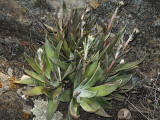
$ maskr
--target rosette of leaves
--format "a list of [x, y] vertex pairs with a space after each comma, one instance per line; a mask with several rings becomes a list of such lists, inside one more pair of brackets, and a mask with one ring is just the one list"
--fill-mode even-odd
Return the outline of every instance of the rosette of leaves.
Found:
[[[123, 41], [125, 27], [123, 28], [113, 37], [112, 36], [111, 30], [117, 13], [122, 4], [121, 2], [118, 4], [116, 9], [107, 28], [103, 22], [102, 25], [102, 30], [96, 23], [96, 18], [92, 19], [87, 13], [87, 7], [84, 12], [80, 14], [78, 13], [77, 9], [74, 9], [69, 17], [65, 3], [63, 1], [63, 6], [62, 17], [60, 20], [56, 14], [55, 24], [54, 28], [50, 26], [44, 24], [47, 30], [46, 33], [46, 37], [44, 46], [37, 51], [35, 58], [25, 55], [27, 61], [34, 71], [25, 70], [25, 72], [31, 77], [20, 81], [16, 81], [16, 83], [25, 84], [32, 86], [34, 86], [32, 89], [22, 92], [26, 95], [32, 96], [44, 94], [48, 97], [47, 120], [51, 119], [58, 106], [60, 102], [70, 102], [68, 109], [68, 119], [77, 119], [80, 117], [79, 112], [79, 108], [81, 108], [87, 112], [96, 114], [105, 117], [112, 117], [106, 113], [104, 109], [109, 109], [113, 106], [107, 101], [113, 99], [124, 99], [123, 93], [130, 91], [134, 86], [127, 85], [128, 81], [132, 78], [132, 74], [125, 75], [126, 71], [132, 70], [145, 59], [143, 58], [137, 61], [125, 63], [123, 59], [125, 55], [130, 51], [125, 49], [130, 41], [132, 41], [135, 35], [139, 31], [135, 30], [130, 35], [127, 41]], [[96, 30], [93, 31], [94, 26], [96, 26]]]

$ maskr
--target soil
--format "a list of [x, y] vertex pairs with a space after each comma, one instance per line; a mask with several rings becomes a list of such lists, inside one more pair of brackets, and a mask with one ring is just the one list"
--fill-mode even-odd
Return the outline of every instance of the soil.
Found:
[[[113, 29], [114, 32], [116, 32], [126, 25], [126, 33], [125, 37], [127, 38], [134, 28], [136, 27], [140, 30], [140, 34], [130, 43], [130, 47], [132, 47], [132, 51], [126, 58], [129, 62], [140, 58], [147, 54], [145, 61], [134, 71], [132, 71], [136, 73], [132, 80], [133, 83], [136, 79], [137, 82], [135, 90], [130, 92], [131, 93], [126, 94], [127, 98], [125, 101], [121, 101], [115, 100], [111, 102], [114, 107], [106, 112], [113, 116], [110, 118], [105, 118], [96, 116], [96, 115], [87, 113], [81, 110], [80, 113], [80, 120], [118, 120], [117, 115], [119, 110], [125, 108], [129, 109], [132, 116], [131, 120], [142, 120], [151, 119], [156, 120], [160, 119], [159, 110], [160, 112], [160, 75], [160, 31], [160, 0], [123, 0], [126, 4], [118, 15], [114, 25], [116, 25]], [[56, 11], [56, 7], [61, 5], [60, 2], [62, 0], [53, 0], [53, 4], [51, 0], [20, 0], [8, 0], [10, 1], [1, 0], [0, 3], [0, 68], [0, 72], [3, 72], [4, 74], [8, 74], [8, 70], [10, 67], [13, 71], [13, 77], [18, 79], [24, 74], [23, 69], [24, 67], [28, 67], [23, 55], [25, 53], [32, 55], [34, 54], [34, 50], [33, 43], [39, 46], [44, 43], [44, 37], [41, 31], [42, 29], [37, 23], [33, 17], [24, 9], [23, 5], [30, 9], [34, 17], [39, 21], [41, 21], [51, 25], [53, 24], [53, 17]], [[5, 92], [0, 97], [0, 114], [1, 120], [30, 120], [33, 118], [33, 114], [28, 115], [23, 112], [23, 105], [26, 104], [33, 106], [33, 104], [31, 100], [28, 102], [22, 99], [16, 92], [17, 89], [11, 89]], [[112, 0], [95, 0], [100, 4], [96, 8], [91, 10], [91, 13], [98, 18], [98, 24], [101, 20], [107, 25], [115, 9], [116, 3]], [[70, 2], [67, 1], [67, 3], [70, 8], [77, 6], [80, 9], [84, 9], [87, 4], [86, 0], [83, 0], [81, 6], [73, 0]], [[67, 115], [68, 105], [67, 103], [61, 103], [58, 109], [58, 111], [62, 112], [65, 117]]]

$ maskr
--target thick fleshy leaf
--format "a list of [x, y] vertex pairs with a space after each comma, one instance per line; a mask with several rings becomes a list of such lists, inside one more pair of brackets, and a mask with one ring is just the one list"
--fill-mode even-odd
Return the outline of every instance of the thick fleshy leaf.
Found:
[[73, 97], [72, 100], [71, 100], [69, 108], [70, 114], [71, 115], [73, 119], [77, 119], [81, 116], [79, 115], [78, 114], [78, 105], [75, 99]]
[[26, 91], [22, 91], [23, 94], [30, 96], [35, 96], [43, 94], [43, 86], [36, 86], [38, 87], [31, 88], [31, 89]]
[[35, 60], [26, 54], [24, 54], [25, 58], [29, 64], [33, 69], [34, 71], [35, 69], [35, 72], [39, 73], [37, 74], [42, 74], [42, 72], [38, 66], [36, 65]]
[[112, 107], [112, 105], [108, 102], [106, 101], [104, 97], [94, 97], [93, 99], [100, 104], [102, 108], [111, 109]]
[[62, 80], [73, 71], [72, 65], [70, 64], [68, 68], [65, 72], [62, 78]]
[[69, 102], [71, 99], [71, 90], [66, 90], [62, 92], [61, 92], [58, 98], [59, 101], [64, 102]]
[[119, 93], [124, 93], [128, 92], [134, 88], [134, 86], [130, 86], [124, 85], [126, 86], [123, 86], [118, 89], [119, 91]]
[[120, 94], [116, 93], [117, 94], [111, 94], [111, 96], [112, 96], [116, 99], [125, 99], [126, 97]]
[[100, 54], [99, 59], [99, 61], [102, 57], [107, 51], [109, 46], [106, 46], [102, 51]]
[[48, 101], [47, 109], [46, 118], [47, 120], [51, 120], [54, 114], [54, 108], [53, 101], [54, 100], [50, 99]]
[[122, 76], [117, 76], [110, 80], [109, 82], [115, 82], [121, 80], [120, 85], [120, 86], [124, 86], [127, 82], [128, 83], [129, 80], [131, 79], [132, 75], [126, 75]]
[[57, 30], [52, 27], [48, 25], [43, 23], [43, 24], [45, 27], [53, 32], [57, 32], [55, 31]]
[[71, 116], [70, 111], [70, 107], [68, 107], [68, 120], [73, 120], [73, 118]]
[[113, 99], [115, 97], [111, 96], [106, 96], [108, 97], [104, 97], [106, 98], [104, 99], [108, 101]]
[[21, 84], [34, 85], [35, 81], [33, 78], [28, 78], [26, 79], [25, 79], [18, 81], [13, 82], [15, 83]]
[[[84, 98], [94, 98], [92, 97], [96, 96], [97, 93], [95, 92], [90, 91], [81, 89], [80, 91], [73, 91], [75, 92], [79, 93], [77, 92], [81, 93], [77, 96], [77, 101], [79, 104], [81, 100], [79, 100], [83, 97]], [[75, 93], [74, 92], [74, 94], [75, 94]]]
[[93, 113], [104, 117], [110, 117], [112, 116], [108, 115], [98, 102], [93, 99], [83, 98], [82, 99], [80, 103], [80, 106], [87, 112]]
[[119, 87], [120, 83], [119, 81], [117, 82], [111, 83], [107, 83], [103, 85], [98, 86], [89, 88], [88, 90], [92, 91], [93, 92], [97, 92], [97, 95], [95, 96], [104, 96], [108, 95], [114, 91]]
[[52, 48], [48, 40], [46, 38], [45, 45], [45, 51], [48, 57], [48, 58], [57, 59], [58, 59], [58, 57], [54, 50]]
[[105, 110], [101, 107], [100, 107], [97, 112], [93, 113], [104, 117], [113, 117], [111, 116], [105, 112]]
[[69, 65], [70, 64], [68, 64], [64, 62], [59, 61], [61, 60], [57, 60], [50, 58], [52, 62], [63, 70], [67, 70]]
[[40, 82], [44, 82], [44, 80], [42, 76], [43, 75], [39, 75], [32, 71], [26, 70], [24, 70], [28, 75], [36, 79], [37, 80], [42, 81]]
[[68, 77], [71, 81], [74, 77], [75, 75], [75, 72], [72, 72], [72, 73], [68, 75]]
[[97, 61], [98, 61], [99, 57], [99, 50], [97, 53], [92, 56], [94, 57], [91, 57], [91, 61], [94, 61], [92, 62]]
[[[80, 15], [78, 14], [77, 9], [74, 10], [73, 21], [73, 30], [76, 30], [77, 27], [80, 22], [81, 18], [80, 20]], [[73, 31], [74, 34], [76, 31]]]
[[63, 6], [62, 4], [63, 10], [63, 15], [66, 15], [67, 13], [67, 8], [65, 2], [63, 0]]
[[96, 70], [90, 80], [85, 84], [83, 88], [86, 89], [92, 87], [94, 85], [95, 85], [96, 82], [102, 78], [103, 71], [100, 67], [100, 66], [99, 64]]
[[62, 90], [62, 86], [61, 85], [55, 89], [52, 94], [53, 99], [54, 99], [58, 98], [56, 97], [59, 96]]
[[100, 107], [100, 105], [95, 102], [91, 99], [85, 98], [81, 98], [80, 106], [87, 112], [93, 113], [97, 112]]
[[62, 48], [63, 41], [60, 41], [57, 46], [55, 50], [56, 55], [57, 53], [58, 59], [59, 57], [61, 48]]
[[90, 91], [86, 90], [82, 90], [80, 94], [78, 96], [86, 98], [91, 98], [93, 97], [98, 93]]
[[70, 56], [70, 49], [66, 41], [67, 40], [64, 40], [63, 45], [63, 50], [68, 57]]
[[113, 73], [117, 73], [119, 71], [125, 70], [136, 67], [136, 66], [142, 62], [145, 58], [144, 56], [143, 58], [134, 62], [132, 62], [120, 65], [116, 67], [112, 70]]
[[46, 62], [45, 74], [48, 79], [50, 79], [51, 69], [51, 63], [48, 57], [46, 55], [45, 57], [46, 61], [45, 64]]
[[73, 77], [74, 89], [75, 89], [79, 86], [81, 79], [82, 74], [82, 70], [81, 69], [79, 70], [78, 71], [74, 78]]
[[43, 90], [44, 95], [48, 97], [49, 99], [53, 99], [52, 95], [52, 91], [49, 91], [46, 89]]
[[71, 51], [75, 50], [76, 44], [76, 40], [75, 42], [76, 39], [74, 35], [72, 34], [74, 33], [70, 33], [71, 40], [69, 46], [71, 50]]
[[[56, 46], [58, 44], [58, 40], [57, 36], [53, 33], [48, 33], [48, 40], [51, 41], [54, 46]], [[55, 31], [57, 31], [56, 28]]]
[[88, 65], [87, 66], [85, 72], [84, 78], [86, 78], [90, 79], [94, 73], [97, 67], [98, 63], [98, 61], [94, 61], [94, 62]]

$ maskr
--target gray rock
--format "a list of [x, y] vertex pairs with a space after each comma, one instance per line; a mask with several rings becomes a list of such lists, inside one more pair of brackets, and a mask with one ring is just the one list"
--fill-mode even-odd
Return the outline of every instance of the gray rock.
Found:
[[[30, 110], [36, 117], [33, 118], [33, 120], [46, 120], [46, 111], [48, 102], [43, 100], [44, 99], [38, 98], [40, 99], [36, 99], [32, 102], [34, 102], [34, 108]], [[52, 120], [63, 120], [66, 118], [64, 118], [62, 113], [58, 111], [56, 111], [53, 116]]]

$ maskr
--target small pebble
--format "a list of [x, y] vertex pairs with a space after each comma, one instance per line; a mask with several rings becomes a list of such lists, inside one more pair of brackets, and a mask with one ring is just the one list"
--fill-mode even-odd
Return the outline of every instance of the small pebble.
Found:
[[124, 108], [125, 109], [121, 109], [118, 113], [118, 118], [121, 119], [129, 120], [131, 117], [131, 113], [128, 109]]

